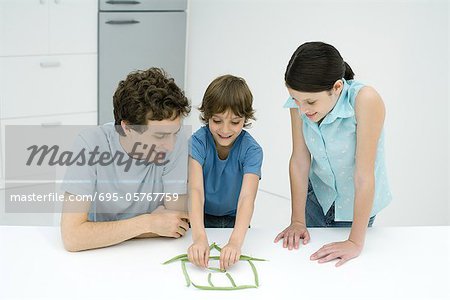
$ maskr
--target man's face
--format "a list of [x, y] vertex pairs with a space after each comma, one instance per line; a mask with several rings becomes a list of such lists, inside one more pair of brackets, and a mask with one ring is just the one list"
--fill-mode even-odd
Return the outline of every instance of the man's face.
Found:
[[139, 131], [131, 129], [125, 130], [127, 143], [133, 150], [134, 153], [138, 153], [144, 158], [149, 158], [154, 159], [154, 154], [149, 152], [166, 153], [172, 151], [176, 142], [177, 134], [181, 128], [181, 118], [179, 117], [173, 120], [167, 119], [159, 121], [148, 120], [146, 125], [142, 125]]

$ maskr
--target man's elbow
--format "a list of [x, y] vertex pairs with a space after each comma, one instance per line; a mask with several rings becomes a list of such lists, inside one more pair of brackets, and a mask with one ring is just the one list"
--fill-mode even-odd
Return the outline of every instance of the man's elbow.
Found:
[[61, 234], [63, 245], [65, 249], [66, 250], [70, 252], [78, 252], [84, 250], [79, 243], [78, 239], [76, 237], [75, 230], [62, 227], [61, 230]]

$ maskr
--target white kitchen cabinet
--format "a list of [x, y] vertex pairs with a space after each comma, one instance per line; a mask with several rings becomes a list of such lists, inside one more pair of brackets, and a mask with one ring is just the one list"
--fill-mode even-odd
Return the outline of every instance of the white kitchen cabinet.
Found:
[[[45, 213], [15, 214], [4, 213], [5, 194], [17, 188], [9, 185], [5, 189], [6, 154], [5, 125], [37, 125], [52, 130], [61, 125], [97, 125], [97, 32], [98, 0], [0, 0], [0, 224], [19, 225], [33, 225], [54, 224], [54, 215]], [[22, 183], [24, 188], [38, 191], [44, 185], [30, 182]], [[12, 165], [7, 176], [15, 172]], [[22, 180], [31, 174], [20, 174]]]
[[98, 1], [94, 0], [47, 0], [50, 2], [49, 9], [49, 18], [50, 22], [49, 31], [49, 52], [54, 54], [69, 53], [97, 53], [97, 13]]
[[[6, 142], [5, 138], [6, 134], [5, 135], [6, 126], [11, 125], [30, 125], [41, 126], [45, 130], [50, 132], [47, 135], [51, 134], [53, 130], [57, 127], [65, 125], [97, 125], [97, 114], [94, 110], [93, 112], [77, 114], [64, 114], [40, 117], [32, 118], [23, 118], [7, 119], [1, 120], [0, 125], [0, 164], [2, 172], [0, 178], [5, 179], [6, 159], [8, 159], [5, 154], [6, 154], [5, 148]], [[0, 189], [5, 186], [0, 185]], [[24, 149], [17, 149], [20, 151]]]
[[68, 113], [85, 112], [97, 110], [97, 56], [93, 54], [86, 55], [7, 57], [0, 58], [0, 103], [1, 109], [0, 118], [11, 118]]
[[97, 53], [97, 10], [98, 4], [96, 0], [0, 0], [0, 56], [44, 55], [49, 54], [92, 53]]
[[48, 12], [48, 0], [0, 0], [0, 56], [23, 55], [41, 55], [48, 53], [48, 29], [49, 25]]
[[[5, 172], [4, 174], [3, 157], [2, 158], [3, 151], [2, 146], [5, 144], [2, 142], [3, 136], [0, 129], [0, 194], [2, 193], [1, 190], [3, 189], [5, 185], [4, 178]], [[2, 128], [2, 121], [0, 118], [0, 128]], [[1, 110], [1, 105], [0, 108]]]

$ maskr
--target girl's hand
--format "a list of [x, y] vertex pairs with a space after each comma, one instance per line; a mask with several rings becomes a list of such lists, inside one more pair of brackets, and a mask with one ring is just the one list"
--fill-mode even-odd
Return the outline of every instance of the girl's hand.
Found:
[[239, 246], [232, 243], [228, 243], [227, 245], [222, 248], [220, 255], [220, 269], [222, 270], [226, 270], [234, 264], [239, 261], [241, 253], [241, 249]]
[[347, 241], [338, 242], [327, 244], [322, 247], [317, 251], [311, 255], [310, 260], [318, 260], [319, 263], [327, 262], [335, 259], [339, 259], [335, 266], [337, 267], [343, 264], [347, 261], [358, 256], [361, 252], [363, 248], [362, 244], [358, 244], [350, 240], [345, 240]]
[[303, 244], [305, 245], [310, 241], [310, 236], [305, 224], [298, 222], [293, 222], [285, 229], [279, 234], [277, 236], [274, 241], [276, 243], [281, 239], [283, 239], [283, 247], [290, 250], [299, 248], [300, 239], [303, 239]]
[[208, 242], [206, 239], [202, 239], [198, 241], [194, 241], [194, 242], [188, 249], [188, 257], [189, 261], [199, 267], [207, 268], [208, 266], [210, 250], [209, 247]]

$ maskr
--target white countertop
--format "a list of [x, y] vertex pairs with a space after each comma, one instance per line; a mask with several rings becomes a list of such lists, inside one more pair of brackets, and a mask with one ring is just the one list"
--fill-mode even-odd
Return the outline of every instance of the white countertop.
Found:
[[[365, 249], [359, 257], [336, 269], [335, 262], [321, 264], [308, 260], [311, 254], [326, 243], [346, 239], [350, 229], [310, 229], [311, 243], [296, 250], [283, 249], [281, 243], [274, 245], [273, 240], [279, 229], [250, 229], [241, 254], [267, 259], [267, 262], [254, 262], [259, 274], [260, 288], [232, 291], [205, 291], [186, 286], [179, 262], [162, 266], [164, 261], [186, 251], [191, 242], [190, 231], [185, 237], [176, 240], [164, 238], [133, 240], [112, 247], [75, 253], [69, 253], [63, 249], [58, 227], [22, 227], [2, 226], [0, 230], [0, 299], [30, 298], [61, 299], [130, 299], [134, 298], [149, 299], [205, 299], [211, 297], [218, 299], [259, 299], [278, 296], [300, 299], [441, 299], [450, 299], [449, 279], [450, 265], [449, 252], [450, 227], [374, 227], [368, 229]], [[209, 243], [215, 242], [223, 246], [232, 232], [228, 229], [208, 229]], [[234, 266], [229, 272], [235, 270], [243, 266]]]

